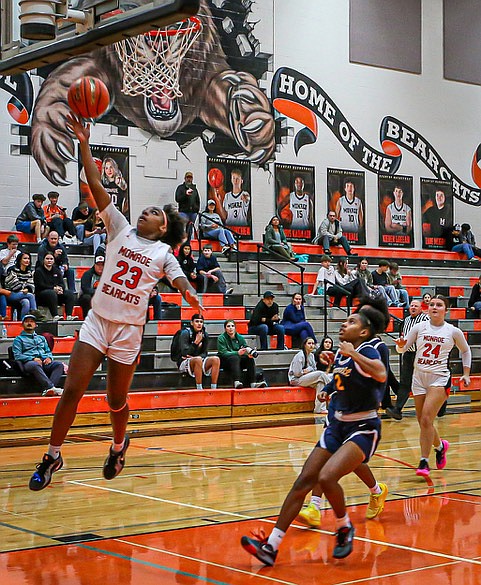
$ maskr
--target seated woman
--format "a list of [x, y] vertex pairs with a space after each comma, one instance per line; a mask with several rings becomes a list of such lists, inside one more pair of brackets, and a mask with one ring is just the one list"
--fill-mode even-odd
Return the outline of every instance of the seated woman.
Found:
[[34, 279], [34, 271], [31, 264], [31, 255], [27, 252], [21, 252], [17, 257], [14, 266], [9, 269], [5, 278], [5, 287], [10, 293], [6, 302], [14, 308], [20, 308], [20, 314], [16, 317], [21, 321], [25, 315], [37, 310], [36, 300], [34, 294], [35, 290]]
[[320, 393], [331, 378], [327, 373], [317, 369], [315, 361], [314, 354], [316, 344], [312, 337], [307, 337], [303, 342], [301, 346], [301, 350], [295, 355], [291, 362], [288, 373], [289, 383], [294, 386], [311, 387], [316, 389], [316, 395]]
[[193, 256], [190, 242], [186, 242], [180, 246], [177, 258], [182, 270], [189, 281], [196, 289], [197, 291], [202, 292], [205, 288], [205, 279], [204, 275], [197, 273], [196, 266], [196, 261]]
[[[321, 341], [318, 348], [316, 350], [314, 356], [317, 369], [326, 373], [331, 379], [332, 375], [331, 373], [334, 361], [325, 361], [322, 356], [322, 352], [330, 352], [335, 354], [333, 339], [329, 336], [326, 335]], [[321, 398], [316, 394], [314, 413], [321, 414], [326, 414], [328, 413], [326, 400]]]
[[369, 269], [369, 264], [367, 258], [360, 258], [357, 265], [356, 269], [352, 272], [352, 276], [363, 280], [369, 289], [372, 289], [373, 285], [373, 278], [371, 273]]
[[317, 342], [313, 329], [309, 322], [306, 320], [303, 302], [303, 296], [299, 293], [294, 293], [291, 298], [291, 303], [285, 308], [281, 323], [284, 327], [286, 334], [300, 338], [301, 342], [307, 337], [311, 337]]
[[480, 276], [477, 283], [473, 285], [468, 303], [468, 307], [470, 310], [475, 312], [476, 318], [479, 318], [481, 309], [481, 276]]
[[84, 225], [84, 231], [83, 244], [92, 245], [94, 254], [97, 254], [98, 247], [105, 242], [107, 236], [105, 226], [101, 218], [100, 217], [98, 209], [94, 208]]
[[291, 246], [288, 242], [278, 216], [276, 215], [271, 218], [265, 231], [264, 238], [264, 245], [281, 255], [291, 260], [297, 260]]
[[256, 376], [255, 357], [258, 355], [255, 349], [249, 348], [244, 337], [236, 332], [235, 320], [229, 319], [224, 322], [224, 333], [219, 336], [217, 342], [217, 347], [221, 365], [224, 370], [230, 372], [234, 384], [234, 388], [238, 389], [244, 386], [242, 374], [242, 370], [246, 370], [244, 382], [251, 387], [264, 387], [268, 384], [264, 381], [255, 383]]
[[59, 268], [55, 263], [54, 255], [49, 252], [44, 257], [43, 264], [37, 267], [34, 273], [35, 294], [38, 305], [47, 307], [52, 315], [54, 321], [62, 319], [58, 314], [58, 305], [65, 305], [65, 311], [67, 315], [67, 320], [75, 320], [79, 317], [71, 315], [75, 301], [75, 293], [65, 288], [62, 274]]
[[223, 227], [223, 223], [221, 218], [215, 211], [216, 202], [210, 198], [201, 218], [201, 228], [204, 236], [209, 239], [214, 240], [218, 240], [222, 246], [222, 253], [227, 253], [231, 251], [236, 251], [235, 239], [231, 232]]

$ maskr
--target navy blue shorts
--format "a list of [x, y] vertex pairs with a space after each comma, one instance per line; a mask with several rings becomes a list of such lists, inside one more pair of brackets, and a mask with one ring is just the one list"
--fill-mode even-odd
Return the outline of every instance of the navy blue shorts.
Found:
[[367, 419], [355, 422], [341, 422], [334, 417], [324, 431], [317, 445], [317, 446], [325, 449], [331, 453], [335, 453], [342, 445], [348, 441], [352, 441], [360, 447], [365, 456], [364, 463], [368, 462], [376, 450], [381, 437], [381, 421], [378, 417], [371, 419]]

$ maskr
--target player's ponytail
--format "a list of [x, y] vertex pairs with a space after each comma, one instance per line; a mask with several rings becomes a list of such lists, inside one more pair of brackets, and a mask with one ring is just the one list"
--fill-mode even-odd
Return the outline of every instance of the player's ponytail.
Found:
[[173, 204], [168, 204], [163, 207], [163, 211], [167, 220], [167, 229], [164, 235], [159, 239], [163, 242], [171, 246], [173, 249], [185, 241], [186, 237], [185, 227], [186, 223], [184, 219], [182, 218]]

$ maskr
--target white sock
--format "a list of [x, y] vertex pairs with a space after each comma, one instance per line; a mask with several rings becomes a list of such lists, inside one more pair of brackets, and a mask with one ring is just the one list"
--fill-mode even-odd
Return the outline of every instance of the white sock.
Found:
[[59, 457], [61, 449], [61, 446], [56, 446], [49, 444], [47, 453], [54, 459], [56, 459]]
[[199, 390], [203, 390], [203, 388], [202, 384], [196, 384], [196, 389]]
[[285, 535], [285, 532], [281, 531], [280, 529], [274, 528], [271, 533], [268, 539], [267, 543], [272, 547], [274, 551], [277, 551]]
[[377, 481], [376, 481], [375, 485], [373, 488], [369, 488], [369, 489], [371, 493], [376, 495], [380, 494], [382, 490], [381, 489]]
[[213, 382], [211, 385], [211, 389], [217, 389], [217, 383], [214, 384]]
[[312, 503], [315, 507], [316, 509], [320, 511], [322, 506], [322, 496], [311, 496], [311, 500], [310, 503]]
[[435, 447], [435, 450], [441, 452], [443, 449], [443, 443], [441, 440], [440, 443], [438, 447]]
[[125, 442], [125, 437], [124, 440], [119, 444], [114, 443], [116, 442], [112, 442], [112, 451], [116, 453], [120, 453], [122, 450], [124, 446]]
[[347, 527], [351, 525], [350, 519], [348, 514], [346, 512], [346, 515], [342, 518], [337, 518], [337, 516], [335, 520], [336, 522], [336, 529], [338, 530], [343, 527]]
[[420, 460], [421, 461], [426, 461], [424, 462], [429, 463], [429, 459], [425, 457], [421, 457]]

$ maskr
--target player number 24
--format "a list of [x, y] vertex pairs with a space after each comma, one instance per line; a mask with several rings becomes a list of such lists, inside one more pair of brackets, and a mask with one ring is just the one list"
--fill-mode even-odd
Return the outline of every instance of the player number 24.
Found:
[[425, 343], [425, 348], [422, 355], [427, 358], [433, 356], [437, 359], [439, 355], [441, 347], [441, 344], [433, 345], [429, 343]]
[[137, 288], [140, 279], [142, 275], [142, 269], [136, 266], [130, 267], [128, 263], [122, 260], [117, 263], [117, 266], [121, 269], [114, 273], [111, 278], [111, 281], [121, 286], [125, 286], [130, 289], [134, 289]]

